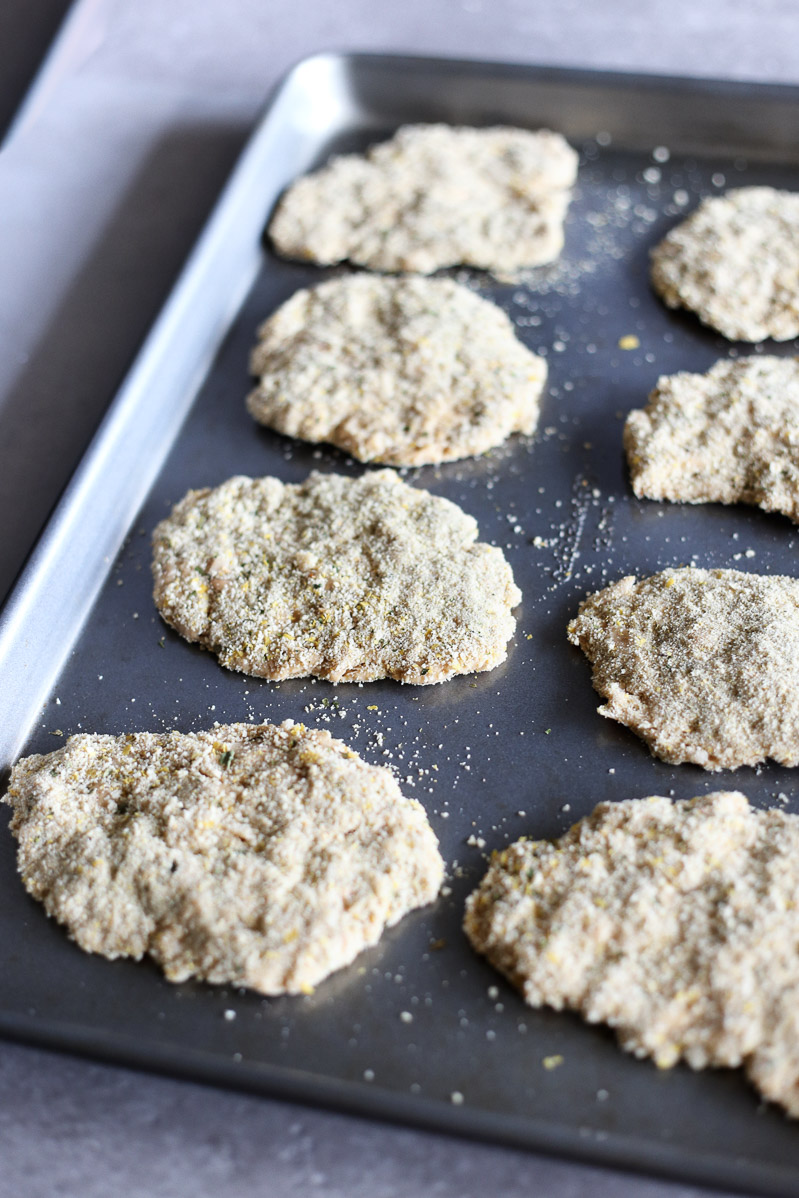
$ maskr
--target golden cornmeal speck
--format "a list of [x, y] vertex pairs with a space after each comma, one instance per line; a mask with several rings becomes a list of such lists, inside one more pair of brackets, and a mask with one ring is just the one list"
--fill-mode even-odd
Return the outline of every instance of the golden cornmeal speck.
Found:
[[577, 170], [578, 155], [559, 134], [544, 129], [536, 132], [506, 127], [480, 129], [433, 124], [401, 127], [392, 139], [372, 147], [367, 154], [336, 157], [320, 170], [296, 181], [283, 196], [269, 228], [276, 250], [287, 256], [329, 265], [346, 260], [380, 271], [430, 273], [445, 266], [464, 265], [505, 273], [555, 260], [563, 246], [563, 222]]
[[652, 252], [652, 283], [669, 307], [683, 306], [697, 313], [701, 320], [732, 340], [758, 341], [770, 337], [783, 342], [799, 335], [799, 194], [764, 187], [746, 187], [705, 199], [688, 219], [676, 226]]
[[458, 674], [492, 669], [502, 661], [516, 622], [510, 611], [522, 598], [501, 550], [476, 541], [478, 524], [453, 503], [403, 483], [393, 471], [383, 469], [357, 479], [314, 473], [301, 485], [285, 485], [277, 479], [236, 477], [214, 489], [190, 492], [154, 531], [154, 598], [163, 617], [183, 636], [213, 651], [225, 667], [274, 680], [311, 675], [335, 681], [366, 681], [386, 677], [417, 684], [437, 683]]
[[750, 503], [769, 511], [780, 511], [799, 523], [799, 358], [763, 357], [718, 362], [707, 374], [682, 373], [660, 378], [645, 409], [631, 412], [625, 425], [624, 442], [636, 496], [685, 502]]
[[718, 792], [683, 802], [657, 797], [600, 804], [556, 842], [521, 840], [494, 856], [487, 874], [466, 903], [465, 929], [474, 947], [519, 988], [530, 1005], [577, 1009], [587, 1021], [613, 1026], [624, 1049], [667, 1069], [683, 1058], [692, 1068], [742, 1065], [761, 1094], [799, 1116], [799, 817], [775, 810], [755, 811], [740, 792]]
[[298, 291], [262, 325], [250, 368], [260, 381], [246, 402], [253, 418], [287, 435], [335, 444], [362, 461], [414, 466], [457, 459], [485, 452], [515, 432], [532, 433], [537, 422], [540, 396], [547, 377], [546, 364], [517, 340], [512, 323], [500, 308], [451, 280], [357, 275], [330, 280], [312, 289]]
[[670, 569], [640, 580], [631, 575], [585, 599], [568, 629], [569, 640], [580, 647], [593, 664], [593, 686], [607, 701], [598, 712], [627, 726], [645, 740], [653, 754], [672, 764], [692, 762], [712, 771], [756, 764], [769, 757], [787, 767], [799, 764], [799, 579], [781, 576], [765, 576], [725, 569]]
[[75, 735], [57, 752], [23, 758], [14, 768], [6, 801], [15, 809], [10, 828], [18, 840], [18, 866], [26, 888], [85, 950], [111, 958], [151, 956], [174, 983], [191, 977], [249, 987], [264, 994], [307, 993], [329, 973], [345, 965], [410, 910], [433, 900], [441, 883], [444, 867], [422, 806], [403, 796], [388, 769], [370, 766], [330, 734], [287, 721], [280, 725], [220, 725], [196, 734]]

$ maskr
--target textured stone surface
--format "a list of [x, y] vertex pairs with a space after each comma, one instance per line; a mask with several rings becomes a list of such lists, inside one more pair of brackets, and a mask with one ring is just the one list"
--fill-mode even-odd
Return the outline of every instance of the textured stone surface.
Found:
[[110, 1178], [131, 1198], [302, 1198], [472, 1198], [495, 1191], [508, 1198], [692, 1198], [724, 1198], [721, 1194], [498, 1148], [198, 1085], [150, 1076], [4, 1043], [0, 1052], [0, 1092], [15, 1098], [0, 1105], [0, 1142], [3, 1146], [3, 1173], [0, 1188], [3, 1198], [75, 1198], [107, 1198]]

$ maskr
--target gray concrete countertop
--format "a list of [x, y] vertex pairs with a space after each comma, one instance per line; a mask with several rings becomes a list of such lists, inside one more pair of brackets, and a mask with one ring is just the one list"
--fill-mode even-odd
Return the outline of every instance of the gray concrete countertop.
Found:
[[[408, 0], [402, 5], [362, 0], [80, 0], [73, 10], [53, 57], [0, 152], [0, 508], [5, 516], [0, 552], [0, 596], [6, 592], [95, 428], [174, 278], [269, 93], [289, 65], [321, 49], [369, 49], [799, 83], [799, 5], [793, 0], [668, 0]], [[326, 1194], [370, 1198], [474, 1196], [492, 1190], [507, 1196], [687, 1198], [698, 1190], [145, 1075], [0, 1042], [0, 1198], [123, 1193], [131, 1198]], [[30, 27], [52, 15], [28, 5]], [[0, 44], [0, 71], [14, 49]]]

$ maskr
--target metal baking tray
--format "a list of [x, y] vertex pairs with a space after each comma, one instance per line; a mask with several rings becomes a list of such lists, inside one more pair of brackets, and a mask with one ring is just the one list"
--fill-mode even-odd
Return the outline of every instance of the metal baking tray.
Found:
[[[280, 87], [226, 188], [196, 249], [5, 608], [0, 625], [0, 742], [5, 766], [20, 753], [53, 751], [69, 733], [202, 728], [219, 721], [300, 719], [327, 728], [372, 761], [398, 766], [404, 790], [426, 804], [450, 869], [448, 889], [433, 906], [410, 916], [310, 997], [273, 999], [204, 984], [169, 985], [150, 963], [110, 962], [83, 954], [22, 890], [4, 808], [0, 852], [0, 1032], [112, 1060], [454, 1132], [731, 1187], [792, 1194], [799, 1188], [799, 1126], [761, 1103], [740, 1072], [659, 1071], [620, 1052], [611, 1033], [568, 1014], [532, 1010], [473, 952], [460, 931], [463, 902], [486, 868], [483, 854], [521, 835], [555, 836], [601, 801], [662, 793], [683, 797], [735, 785], [757, 803], [799, 810], [795, 773], [775, 766], [720, 776], [658, 763], [632, 734], [598, 716], [587, 662], [564, 638], [581, 596], [620, 575], [689, 562], [795, 574], [797, 531], [787, 520], [746, 509], [638, 503], [629, 490], [621, 449], [622, 417], [644, 399], [660, 373], [703, 368], [735, 350], [689, 315], [666, 311], [648, 287], [648, 249], [703, 195], [755, 181], [799, 190], [799, 89], [400, 57], [324, 55], [299, 64]], [[243, 473], [300, 481], [312, 469], [357, 473], [364, 469], [340, 453], [295, 442], [255, 426], [244, 410], [248, 354], [257, 324], [291, 293], [332, 273], [276, 259], [263, 244], [262, 229], [286, 183], [335, 152], [363, 148], [406, 121], [501, 123], [560, 129], [581, 151], [580, 177], [561, 261], [513, 287], [474, 273], [468, 278], [511, 314], [525, 343], [548, 356], [551, 374], [539, 431], [476, 460], [408, 472], [409, 480], [459, 503], [478, 518], [482, 538], [504, 548], [524, 596], [507, 662], [495, 671], [429, 688], [294, 681], [277, 685], [228, 672], [164, 627], [153, 610], [149, 565], [149, 532], [185, 491]]]

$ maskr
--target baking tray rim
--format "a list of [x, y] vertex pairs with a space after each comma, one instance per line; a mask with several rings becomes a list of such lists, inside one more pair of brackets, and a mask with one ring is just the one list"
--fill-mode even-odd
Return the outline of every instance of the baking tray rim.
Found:
[[[7, 1039], [175, 1077], [296, 1101], [406, 1125], [638, 1171], [655, 1171], [664, 1177], [745, 1191], [755, 1188], [769, 1194], [791, 1194], [796, 1172], [780, 1165], [767, 1166], [609, 1132], [600, 1139], [567, 1125], [451, 1105], [440, 1100], [398, 1093], [273, 1065], [220, 1061], [216, 1055], [198, 1050], [126, 1041], [124, 1035], [5, 1013], [0, 1011], [0, 1034]], [[161, 344], [203, 265], [229, 206], [246, 178], [248, 163], [279, 107], [304, 73], [364, 66], [538, 80], [544, 82], [707, 94], [799, 104], [799, 86], [684, 76], [417, 55], [328, 51], [303, 58], [277, 82], [201, 233], [80, 462], [0, 611], [0, 668], [5, 667], [24, 626], [29, 596], [47, 585], [54, 551], [91, 489], [92, 477], [117, 439], [125, 435], [132, 395], [152, 368]], [[230, 315], [216, 327], [179, 407], [171, 415], [172, 434], [150, 460], [144, 479], [132, 501], [133, 516], [160, 471], [235, 313], [255, 276], [245, 270], [226, 306]], [[130, 527], [132, 518], [117, 520], [118, 539], [100, 579], [91, 579], [73, 635], [59, 659], [51, 659], [46, 684], [37, 691], [48, 694], [61, 672]], [[8, 736], [4, 729], [0, 758], [8, 758]], [[23, 720], [27, 737], [31, 719]], [[260, 257], [254, 246], [254, 264]]]
[[288, 69], [272, 90], [260, 119], [267, 114], [276, 95], [300, 72], [316, 68], [320, 64], [389, 64], [394, 68], [434, 68], [460, 74], [491, 72], [500, 75], [527, 77], [533, 76], [540, 81], [585, 84], [595, 83], [603, 87], [615, 86], [641, 89], [732, 94], [750, 99], [755, 95], [765, 100], [792, 100], [799, 103], [799, 84], [699, 75], [683, 75], [666, 72], [641, 72], [618, 68], [584, 67], [574, 64], [525, 63], [498, 59], [465, 58], [446, 56], [331, 49], [304, 56]]
[[330, 1078], [272, 1064], [227, 1063], [202, 1050], [149, 1045], [144, 1052], [136, 1041], [67, 1025], [42, 1032], [30, 1017], [8, 1017], [0, 1013], [0, 1036], [12, 1042], [183, 1081], [295, 1103], [342, 1114], [483, 1143], [637, 1173], [726, 1190], [753, 1198], [755, 1193], [776, 1198], [795, 1198], [795, 1170], [784, 1166], [755, 1164], [740, 1158], [720, 1156], [615, 1132], [600, 1133], [523, 1115], [516, 1117], [427, 1097], [368, 1087], [363, 1083]]

